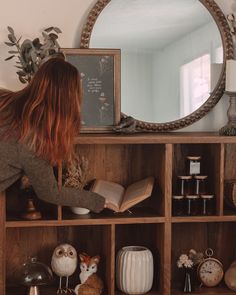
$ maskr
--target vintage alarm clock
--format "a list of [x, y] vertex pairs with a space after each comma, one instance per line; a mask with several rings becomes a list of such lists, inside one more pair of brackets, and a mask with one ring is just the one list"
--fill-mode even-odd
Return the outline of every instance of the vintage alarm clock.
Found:
[[224, 274], [223, 267], [222, 263], [217, 259], [212, 257], [213, 255], [213, 250], [209, 247], [205, 252], [207, 258], [204, 259], [199, 265], [197, 270], [198, 276], [202, 284], [207, 287], [212, 287], [216, 286], [220, 283], [223, 278]]

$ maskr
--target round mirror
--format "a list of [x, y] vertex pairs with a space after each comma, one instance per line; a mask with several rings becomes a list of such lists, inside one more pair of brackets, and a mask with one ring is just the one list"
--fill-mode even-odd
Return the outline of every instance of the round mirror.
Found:
[[225, 73], [225, 60], [233, 56], [233, 46], [229, 28], [224, 16], [218, 6], [211, 0], [99, 0], [90, 13], [82, 35], [81, 48], [121, 48], [121, 111], [137, 120], [139, 128], [155, 130], [171, 130], [186, 126], [201, 118], [215, 105], [223, 94]]

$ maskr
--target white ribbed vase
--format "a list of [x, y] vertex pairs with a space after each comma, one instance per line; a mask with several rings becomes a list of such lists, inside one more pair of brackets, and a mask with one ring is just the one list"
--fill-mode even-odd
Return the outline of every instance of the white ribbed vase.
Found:
[[123, 292], [127, 294], [143, 294], [147, 292], [152, 288], [153, 278], [153, 257], [151, 252], [148, 248], [140, 246], [127, 246], [120, 249], [117, 255], [116, 260], [116, 279], [117, 287]]

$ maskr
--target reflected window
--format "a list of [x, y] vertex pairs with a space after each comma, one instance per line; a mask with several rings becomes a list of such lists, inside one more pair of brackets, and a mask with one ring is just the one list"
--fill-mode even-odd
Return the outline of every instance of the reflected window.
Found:
[[224, 57], [223, 51], [223, 47], [221, 46], [217, 48], [216, 47], [215, 54], [215, 62], [218, 63], [223, 63], [223, 55]]
[[180, 97], [181, 103], [180, 116], [182, 117], [188, 115], [200, 107], [206, 100], [209, 96], [210, 88], [210, 54], [206, 54], [180, 67]]

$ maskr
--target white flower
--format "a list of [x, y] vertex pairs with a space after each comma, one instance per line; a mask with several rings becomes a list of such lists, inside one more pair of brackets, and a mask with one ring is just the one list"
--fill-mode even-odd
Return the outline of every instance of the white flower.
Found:
[[182, 268], [183, 266], [183, 265], [178, 259], [177, 264], [178, 269], [179, 268]]
[[189, 253], [193, 255], [196, 255], [197, 253], [194, 249], [190, 249]]
[[182, 254], [179, 258], [180, 262], [184, 263], [183, 264], [188, 260], [188, 256], [186, 254]]
[[183, 254], [179, 257], [179, 258], [177, 262], [178, 269], [179, 268], [183, 268], [181, 267], [190, 268], [193, 266], [193, 261], [187, 256], [189, 255]]
[[184, 267], [189, 268], [191, 268], [193, 265], [193, 261], [190, 259], [189, 259], [185, 261], [184, 266]]

